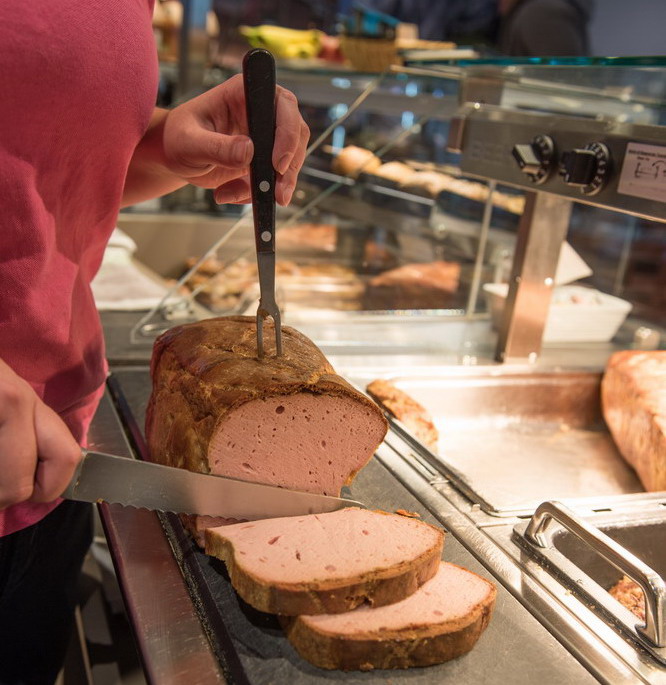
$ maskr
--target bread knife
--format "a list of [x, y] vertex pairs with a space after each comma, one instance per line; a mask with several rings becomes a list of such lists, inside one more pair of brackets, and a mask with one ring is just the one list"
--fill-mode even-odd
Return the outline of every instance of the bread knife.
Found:
[[298, 491], [214, 475], [204, 474], [145, 461], [87, 450], [83, 450], [81, 460], [72, 479], [62, 495], [65, 499], [92, 502], [102, 501], [151, 510], [249, 520], [331, 512], [346, 507], [366, 507], [352, 500]]

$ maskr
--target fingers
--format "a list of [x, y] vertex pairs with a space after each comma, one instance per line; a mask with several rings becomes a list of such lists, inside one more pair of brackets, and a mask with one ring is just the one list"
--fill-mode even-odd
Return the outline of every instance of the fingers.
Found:
[[29, 500], [35, 502], [47, 502], [55, 500], [65, 488], [72, 476], [80, 457], [80, 449], [69, 430], [60, 417], [42, 402], [27, 383], [13, 372], [4, 362], [0, 361], [0, 509]]
[[[298, 175], [303, 163], [310, 135], [309, 127], [301, 120], [299, 139], [295, 153], [289, 164], [285, 173], [277, 178], [275, 194], [277, 202], [283, 206], [287, 206], [291, 200], [295, 188]], [[215, 200], [220, 204], [243, 204], [251, 202], [250, 180], [247, 174], [242, 177], [222, 184], [215, 190]]]
[[276, 116], [276, 134], [272, 160], [274, 167], [278, 173], [282, 175], [286, 173], [295, 157], [300, 151], [300, 146], [303, 135], [303, 126], [307, 127], [300, 114], [296, 97], [289, 91], [278, 85], [277, 89]]
[[298, 174], [303, 164], [310, 135], [309, 127], [302, 120], [301, 124], [299, 141], [294, 155], [286, 171], [278, 180], [276, 187], [276, 201], [283, 206], [287, 206], [291, 200], [296, 185]]
[[34, 488], [31, 501], [38, 502], [49, 502], [55, 500], [65, 489], [72, 477], [81, 457], [81, 449], [60, 417], [39, 399], [35, 407], [34, 422], [38, 460], [34, 480]]
[[[278, 175], [275, 192], [277, 202], [284, 206], [289, 204], [294, 191], [298, 174], [303, 164], [310, 134], [309, 128], [300, 115], [296, 98], [291, 92], [278, 86], [276, 109], [276, 133], [272, 161]], [[214, 196], [218, 203], [250, 203], [249, 177], [245, 176], [218, 187]]]
[[216, 167], [222, 167], [230, 169], [247, 169], [253, 155], [253, 143], [246, 135], [228, 135], [214, 131], [204, 126], [195, 118], [174, 117], [169, 123], [170, 128], [169, 132], [171, 168], [185, 177], [195, 177], [208, 173]]
[[183, 151], [187, 158], [189, 164], [199, 166], [220, 166], [230, 168], [247, 168], [253, 156], [253, 143], [247, 136], [239, 135], [227, 135], [214, 132], [201, 127], [193, 130]]
[[250, 180], [248, 174], [240, 178], [232, 180], [216, 188], [214, 195], [215, 201], [219, 204], [246, 204], [251, 201]]
[[0, 364], [0, 510], [28, 499], [32, 496], [36, 466], [36, 443], [33, 422], [34, 401], [38, 398], [33, 394], [34, 400], [29, 393], [33, 391], [9, 370], [9, 367]]

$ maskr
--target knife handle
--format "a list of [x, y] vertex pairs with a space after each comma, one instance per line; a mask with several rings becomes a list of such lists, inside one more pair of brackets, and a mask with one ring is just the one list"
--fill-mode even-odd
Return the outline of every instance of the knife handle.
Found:
[[256, 248], [257, 252], [275, 252], [275, 187], [276, 176], [272, 161], [272, 157], [275, 137], [275, 107], [276, 87], [275, 62], [271, 53], [264, 49], [253, 49], [246, 54], [243, 61], [243, 78], [249, 135], [254, 145], [254, 154], [250, 166], [250, 180], [253, 210]]

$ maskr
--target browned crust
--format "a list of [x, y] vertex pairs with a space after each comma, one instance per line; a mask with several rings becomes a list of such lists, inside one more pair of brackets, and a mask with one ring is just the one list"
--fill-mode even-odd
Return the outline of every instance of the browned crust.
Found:
[[[666, 407], [663, 402], [663, 389], [666, 383], [666, 351], [620, 351], [610, 358], [602, 383], [602, 403], [604, 417], [616, 444], [623, 457], [636, 471], [644, 487], [649, 491], [660, 491], [666, 489]], [[658, 370], [655, 374], [655, 362]]]
[[314, 579], [308, 583], [278, 584], [269, 583], [245, 570], [241, 561], [236, 558], [234, 544], [224, 537], [224, 530], [207, 529], [205, 533], [206, 553], [222, 560], [226, 565], [233, 587], [248, 604], [264, 612], [288, 616], [343, 613], [352, 610], [365, 603], [378, 607], [399, 601], [411, 595], [438, 571], [444, 543], [444, 531], [421, 521], [438, 532], [437, 541], [431, 548], [416, 558], [405, 560], [389, 568], [369, 572], [360, 576], [352, 576], [331, 581]]
[[361, 633], [351, 638], [314, 629], [299, 617], [282, 619], [282, 624], [288, 638], [302, 658], [321, 668], [347, 670], [393, 669], [435, 665], [459, 657], [472, 649], [490, 621], [496, 597], [496, 588], [485, 579], [490, 591], [484, 600], [472, 608], [465, 617], [459, 620], [421, 626], [414, 626], [401, 630]]
[[180, 521], [185, 529], [190, 535], [201, 549], [205, 549], [205, 531], [207, 528], [223, 526], [243, 522], [243, 520], [234, 519], [223, 517], [214, 517], [203, 515], [179, 514]]
[[408, 429], [412, 430], [416, 438], [431, 449], [437, 449], [439, 434], [427, 410], [408, 394], [398, 388], [388, 380], [376, 379], [367, 385], [366, 391], [379, 405], [383, 407], [393, 416], [405, 424]]
[[[165, 464], [205, 473], [210, 471], [207, 459], [208, 445], [217, 425], [231, 412], [243, 404], [255, 399], [309, 392], [316, 394], [348, 397], [373, 410], [388, 429], [385, 418], [373, 402], [337, 375], [320, 350], [305, 336], [289, 326], [282, 327], [283, 356], [274, 358], [274, 336], [270, 320], [265, 323], [264, 341], [267, 346], [267, 357], [258, 361], [256, 354], [256, 326], [254, 317], [235, 316], [215, 318], [175, 327], [160, 336], [155, 342], [151, 364], [153, 387], [146, 414], [146, 435], [152, 459]], [[355, 476], [355, 472], [349, 475], [349, 481]]]

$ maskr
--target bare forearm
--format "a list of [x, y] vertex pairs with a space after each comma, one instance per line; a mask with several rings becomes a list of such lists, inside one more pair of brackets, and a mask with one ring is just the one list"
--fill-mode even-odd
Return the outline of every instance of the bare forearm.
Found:
[[169, 171], [164, 162], [163, 145], [162, 140], [164, 125], [168, 111], [156, 108], [153, 112], [148, 129], [136, 148], [130, 163], [125, 183], [121, 206], [126, 206], [161, 196], [186, 185], [186, 181]]

